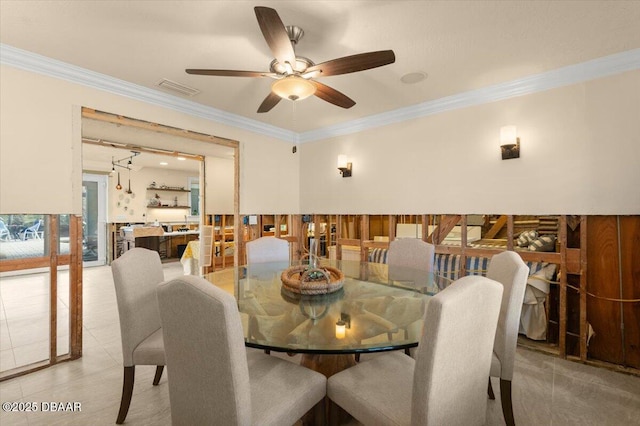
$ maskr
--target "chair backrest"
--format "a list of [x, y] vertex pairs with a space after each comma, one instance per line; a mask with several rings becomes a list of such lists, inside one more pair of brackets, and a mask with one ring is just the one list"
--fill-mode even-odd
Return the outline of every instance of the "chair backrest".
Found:
[[133, 353], [138, 344], [159, 329], [161, 325], [156, 294], [156, 288], [164, 279], [162, 264], [158, 252], [141, 248], [133, 248], [112, 262], [111, 266], [116, 293], [120, 323], [123, 357], [123, 363], [125, 367], [133, 365]]
[[432, 271], [434, 262], [435, 246], [416, 238], [399, 238], [390, 242], [387, 257], [387, 261], [388, 265], [392, 265], [408, 267], [421, 270]]
[[503, 289], [500, 283], [481, 276], [467, 276], [458, 280], [432, 298], [427, 305], [423, 330], [415, 365], [412, 400], [412, 424], [457, 425], [479, 425], [485, 423], [487, 396], [487, 381], [490, 371], [493, 344]]
[[248, 425], [252, 422], [249, 377], [242, 325], [235, 298], [202, 278], [194, 276], [184, 276], [162, 284], [158, 289], [158, 299], [162, 323], [167, 367], [170, 372], [169, 390], [172, 424], [190, 425], [201, 424]]
[[289, 252], [289, 242], [280, 238], [272, 237], [263, 237], [247, 242], [246, 246], [247, 258], [247, 264], [271, 262], [289, 262], [290, 255]]
[[388, 279], [396, 281], [407, 281], [416, 283], [425, 281], [425, 273], [433, 271], [435, 246], [415, 238], [402, 238], [393, 240], [390, 244], [387, 255], [388, 271]]
[[33, 225], [28, 228], [27, 227], [27, 231], [36, 232], [38, 231], [41, 225], [42, 221], [41, 219], [37, 220], [36, 220]]
[[506, 251], [492, 257], [487, 272], [487, 277], [500, 282], [504, 287], [504, 291], [495, 339], [494, 351], [500, 361], [501, 369], [501, 378], [508, 380], [512, 379], [519, 326], [522, 307], [529, 271], [528, 267], [518, 254], [512, 251]]

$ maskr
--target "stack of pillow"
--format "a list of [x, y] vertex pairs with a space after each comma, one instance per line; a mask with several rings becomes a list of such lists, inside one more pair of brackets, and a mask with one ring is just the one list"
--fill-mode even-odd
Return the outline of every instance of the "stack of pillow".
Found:
[[555, 243], [556, 237], [553, 235], [544, 235], [540, 236], [536, 230], [528, 230], [530, 231], [525, 231], [520, 234], [516, 241], [517, 245], [522, 248], [526, 248], [531, 251], [551, 252], [555, 251]]

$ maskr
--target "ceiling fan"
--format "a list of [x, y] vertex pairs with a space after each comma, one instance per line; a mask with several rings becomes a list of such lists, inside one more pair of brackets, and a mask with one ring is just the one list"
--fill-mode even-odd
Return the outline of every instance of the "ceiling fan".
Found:
[[285, 98], [295, 101], [314, 95], [327, 102], [343, 108], [350, 108], [356, 103], [352, 99], [337, 90], [315, 80], [318, 77], [338, 75], [361, 71], [387, 65], [395, 62], [395, 56], [392, 50], [370, 52], [343, 57], [316, 64], [308, 58], [296, 55], [294, 47], [304, 34], [303, 30], [296, 26], [285, 27], [278, 14], [274, 9], [266, 7], [254, 7], [255, 13], [262, 33], [275, 58], [271, 63], [269, 72], [229, 70], [197, 69], [185, 69], [188, 74], [219, 76], [252, 77], [267, 77], [275, 79], [270, 92], [259, 107], [257, 113], [264, 113], [269, 111], [278, 104], [281, 99]]

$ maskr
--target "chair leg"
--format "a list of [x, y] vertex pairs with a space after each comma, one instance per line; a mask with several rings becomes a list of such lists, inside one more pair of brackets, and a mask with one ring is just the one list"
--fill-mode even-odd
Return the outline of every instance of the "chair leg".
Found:
[[511, 381], [500, 379], [500, 388], [502, 409], [504, 418], [507, 426], [515, 426], [512, 404], [511, 385]]
[[116, 424], [120, 424], [124, 423], [126, 417], [129, 409], [133, 391], [135, 375], [135, 366], [131, 366], [129, 367], [124, 367], [124, 371], [123, 388], [121, 401], [120, 408], [116, 422]]
[[488, 384], [488, 393], [489, 399], [494, 400], [495, 400], [495, 397], [494, 392], [492, 388], [491, 380], [489, 377]]
[[156, 371], [153, 382], [153, 385], [156, 386], [158, 385], [161, 379], [163, 372], [164, 366], [160, 365], [158, 367], [157, 365]]
[[355, 353], [355, 360], [356, 362], [360, 362], [360, 353]]

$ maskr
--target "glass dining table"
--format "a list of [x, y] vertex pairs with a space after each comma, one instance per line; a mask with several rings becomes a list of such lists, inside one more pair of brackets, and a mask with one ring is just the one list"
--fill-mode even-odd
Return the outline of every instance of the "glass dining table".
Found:
[[431, 272], [401, 267], [389, 267], [385, 264], [322, 259], [317, 267], [334, 267], [344, 274], [342, 289], [326, 294], [302, 295], [288, 290], [282, 283], [282, 274], [290, 265], [286, 263], [263, 263], [224, 270], [206, 275], [207, 279], [217, 285], [232, 285], [242, 320], [246, 346], [270, 351], [285, 352], [290, 354], [303, 353], [302, 364], [329, 375], [355, 364], [354, 354], [400, 350], [416, 347], [420, 339], [423, 315], [428, 301], [442, 286]]

